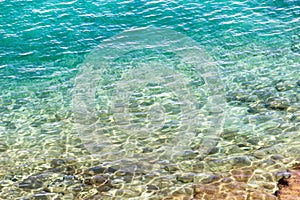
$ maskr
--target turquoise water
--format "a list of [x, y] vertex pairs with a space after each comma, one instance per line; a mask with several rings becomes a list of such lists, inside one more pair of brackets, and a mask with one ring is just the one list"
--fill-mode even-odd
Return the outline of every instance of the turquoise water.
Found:
[[[269, 194], [274, 193], [277, 188], [274, 173], [286, 170], [299, 157], [300, 83], [299, 75], [300, 69], [300, 3], [296, 0], [260, 1], [210, 1], [204, 2], [186, 1], [11, 1], [0, 0], [0, 169], [0, 199], [37, 199], [41, 198], [80, 199], [159, 199], [176, 194], [192, 195], [193, 184], [204, 184], [205, 180], [212, 175], [223, 177], [230, 176], [230, 169], [252, 168], [254, 174], [247, 184]], [[176, 101], [168, 88], [151, 85], [144, 90], [143, 86], [136, 89], [141, 94], [132, 100], [133, 110], [127, 113], [139, 112], [140, 116], [125, 115], [114, 125], [108, 123], [112, 116], [107, 113], [96, 115], [107, 129], [109, 137], [118, 144], [125, 145], [121, 147], [125, 154], [108, 157], [102, 156], [110, 150], [91, 151], [82, 136], [90, 133], [79, 133], [74, 116], [74, 94], [77, 90], [76, 79], [87, 62], [95, 62], [102, 59], [97, 50], [103, 41], [129, 30], [136, 30], [149, 27], [155, 27], [175, 31], [197, 42], [209, 60], [214, 61], [226, 103], [224, 124], [218, 124], [223, 129], [213, 146], [207, 154], [199, 155], [196, 150], [199, 143], [197, 138], [191, 137], [193, 141], [183, 140], [185, 153], [183, 158], [173, 159], [166, 158], [158, 159], [151, 149], [159, 148], [163, 144], [170, 144], [173, 140], [167, 138], [177, 133], [177, 142], [185, 133], [176, 122], [176, 109], [183, 113], [185, 107], [176, 107], [176, 102], [183, 102], [185, 93], [177, 92], [177, 96], [184, 95]], [[119, 60], [114, 61], [119, 68], [112, 68], [99, 84], [98, 95], [106, 97], [99, 105], [98, 111], [111, 109], [103, 105], [116, 105], [110, 98], [115, 90], [102, 90], [108, 93], [101, 93], [103, 86], [111, 84], [118, 91], [134, 91], [134, 84], [129, 84], [130, 80], [138, 79], [142, 85], [149, 79], [161, 82], [169, 74], [173, 74], [175, 82], [180, 78], [182, 88], [189, 87], [189, 99], [192, 104], [199, 103], [199, 111], [207, 101], [209, 87], [206, 80], [186, 65], [180, 66], [174, 56], [145, 51], [140, 53], [121, 56]], [[144, 136], [138, 131], [156, 127], [151, 124], [153, 120], [162, 116], [155, 106], [160, 103], [172, 106], [170, 114], [163, 116], [174, 123], [164, 133], [159, 132], [150, 137]], [[121, 164], [120, 159], [130, 157], [127, 152], [145, 151], [146, 164], [137, 159], [137, 173], [128, 173], [127, 164]], [[123, 125], [125, 119], [135, 125], [133, 130], [138, 132], [137, 137], [129, 140], [128, 135], [115, 131]], [[205, 127], [195, 122], [191, 124], [199, 129], [199, 142], [205, 135]], [[147, 103], [142, 113], [136, 110], [141, 103]], [[144, 74], [130, 69], [128, 65], [137, 66]], [[209, 115], [205, 112], [196, 116], [207, 120]], [[120, 80], [118, 76], [120, 67], [126, 71]], [[94, 172], [96, 166], [105, 168], [104, 172]], [[142, 143], [144, 137], [149, 140], [148, 146]], [[132, 141], [142, 146], [132, 147]], [[192, 112], [192, 108], [186, 108], [185, 112]], [[126, 95], [121, 100], [127, 102]], [[107, 182], [100, 181], [98, 175]], [[178, 152], [183, 151], [178, 145]], [[147, 74], [159, 74], [158, 78], [154, 75]], [[150, 158], [156, 161], [150, 163]]]

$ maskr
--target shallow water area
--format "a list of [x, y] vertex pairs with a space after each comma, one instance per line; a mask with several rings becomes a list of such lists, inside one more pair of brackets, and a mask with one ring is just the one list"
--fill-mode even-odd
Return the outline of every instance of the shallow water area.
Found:
[[[206, 199], [221, 199], [233, 197], [237, 193], [244, 197], [251, 195], [270, 195], [276, 200], [277, 180], [286, 174], [286, 170], [299, 160], [300, 97], [299, 20], [300, 6], [298, 1], [283, 0], [279, 1], [213, 1], [204, 3], [189, 1], [117, 1], [107, 2], [97, 1], [45, 2], [1, 1], [0, 26], [0, 154], [0, 199], [160, 199], [170, 197], [202, 198], [203, 194], [214, 194], [219, 196], [206, 195]], [[93, 115], [87, 117], [88, 122], [94, 125], [91, 132], [78, 132], [74, 107], [74, 94], [82, 67], [103, 41], [128, 31], [152, 26], [175, 31], [192, 39], [210, 56], [216, 67], [224, 90], [225, 114], [224, 123], [214, 145], [204, 153], [199, 151], [207, 129], [205, 122], [212, 110], [206, 110], [211, 90], [201, 73], [171, 54], [152, 51], [135, 51], [119, 56], [96, 84]], [[104, 145], [95, 145], [88, 140], [96, 141], [99, 135], [104, 139]], [[188, 126], [200, 128], [195, 131], [186, 132]]]

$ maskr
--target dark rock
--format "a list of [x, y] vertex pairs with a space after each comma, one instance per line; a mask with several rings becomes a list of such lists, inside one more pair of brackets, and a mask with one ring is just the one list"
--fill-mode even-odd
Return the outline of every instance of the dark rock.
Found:
[[113, 167], [108, 167], [106, 171], [109, 173], [114, 173], [118, 170]]
[[133, 175], [131, 174], [126, 174], [123, 178], [124, 181], [128, 183], [132, 181], [133, 177]]
[[253, 107], [249, 107], [247, 110], [248, 113], [250, 113], [254, 114], [259, 112], [259, 110]]
[[37, 193], [32, 196], [32, 199], [37, 200], [47, 200], [52, 199], [50, 198], [57, 194], [54, 193], [40, 192], [41, 193]]
[[272, 154], [271, 159], [276, 160], [281, 160], [285, 158], [281, 155], [273, 155]]
[[53, 168], [64, 166], [66, 164], [65, 160], [61, 159], [53, 159], [50, 163], [51, 167], [55, 167]]
[[167, 165], [163, 168], [167, 171], [170, 172], [174, 172], [180, 169], [178, 167], [176, 164], [168, 164], [170, 165]]
[[143, 147], [142, 153], [148, 153], [153, 151], [153, 149], [149, 147], [145, 147], [144, 149]]
[[147, 185], [146, 188], [147, 186], [147, 191], [155, 191], [160, 189], [157, 187], [158, 186], [153, 185]]
[[280, 200], [294, 200], [299, 199], [300, 195], [300, 183], [299, 185], [300, 179], [300, 173], [299, 169], [300, 167], [299, 165], [295, 165], [290, 171], [289, 169], [290, 176], [288, 177], [283, 177], [278, 181], [278, 185], [277, 185], [279, 190], [275, 192], [275, 194], [278, 198]]
[[247, 142], [253, 145], [257, 145], [260, 140], [257, 138], [251, 138], [247, 140]]
[[219, 152], [219, 148], [217, 147], [213, 147], [209, 150], [208, 155], [210, 155], [215, 154]]
[[275, 178], [278, 180], [282, 179], [283, 178], [288, 179], [291, 175], [291, 173], [287, 171], [282, 171], [274, 173]]
[[94, 166], [96, 167], [92, 167], [87, 170], [89, 172], [87, 173], [93, 175], [97, 174], [101, 174], [105, 172], [106, 170], [107, 169], [101, 166]]
[[223, 130], [223, 133], [219, 136], [226, 140], [231, 140], [235, 139], [236, 135], [237, 137], [238, 131], [239, 130], [225, 130], [227, 129]]
[[36, 176], [31, 176], [24, 180], [19, 184], [19, 188], [26, 189], [35, 189], [42, 188], [43, 186], [43, 181], [42, 181]]
[[244, 143], [241, 143], [237, 144], [237, 146], [243, 148], [244, 147], [248, 147], [248, 145]]
[[10, 179], [10, 180], [14, 182], [18, 181], [18, 179], [14, 177]]
[[107, 177], [100, 175], [96, 175], [91, 178], [91, 183], [95, 185], [101, 185], [105, 184], [109, 181]]

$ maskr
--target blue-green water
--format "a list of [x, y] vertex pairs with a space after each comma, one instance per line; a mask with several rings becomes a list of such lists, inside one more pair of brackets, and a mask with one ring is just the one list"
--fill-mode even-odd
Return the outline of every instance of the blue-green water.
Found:
[[[251, 187], [254, 185], [263, 191], [272, 194], [277, 188], [273, 173], [285, 170], [299, 157], [300, 99], [300, 55], [300, 2], [296, 0], [240, 1], [81, 1], [0, 1], [0, 199], [37, 198], [86, 199], [152, 199], [170, 196], [175, 190], [184, 193], [180, 189], [187, 188], [187, 195], [192, 195], [190, 191], [193, 184], [201, 184], [206, 177], [212, 174], [227, 177], [231, 169], [247, 167], [257, 170], [255, 175], [262, 177], [250, 179], [247, 184]], [[89, 174], [89, 168], [94, 166], [113, 167], [120, 171], [120, 166], [116, 167], [109, 163], [99, 155], [87, 151], [74, 125], [73, 99], [77, 76], [83, 63], [87, 61], [101, 42], [125, 31], [154, 26], [172, 30], [194, 39], [216, 64], [224, 89], [224, 97], [226, 101], [226, 116], [224, 126], [215, 148], [204, 158], [200, 155], [188, 154], [186, 158], [172, 163], [162, 160], [150, 170], [144, 170], [141, 174], [129, 175], [124, 172], [98, 172], [112, 183], [98, 185], [92, 182], [94, 173]], [[111, 137], [122, 144], [128, 142], [128, 138], [116, 134]], [[115, 87], [123, 89], [134, 72], [129, 72], [122, 84]], [[158, 56], [156, 60], [162, 65], [170, 60]], [[150, 73], [161, 71], [154, 66]], [[112, 69], [112, 74], [118, 74], [117, 70]], [[169, 165], [176, 166], [167, 171]], [[124, 149], [130, 149], [130, 142]], [[184, 175], [192, 178], [183, 179]], [[193, 76], [187, 73], [183, 76]]]

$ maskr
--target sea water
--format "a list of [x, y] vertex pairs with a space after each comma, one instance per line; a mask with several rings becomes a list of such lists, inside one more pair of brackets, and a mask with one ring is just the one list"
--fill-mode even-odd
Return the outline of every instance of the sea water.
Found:
[[[251, 172], [241, 190], [254, 188], [264, 193], [273, 194], [276, 190], [277, 175], [289, 168], [299, 158], [300, 82], [299, 76], [300, 68], [300, 4], [297, 0], [251, 1], [65, 1], [11, 1], [1, 0], [0, 5], [0, 191], [0, 199], [37, 199], [41, 198], [80, 199], [157, 199], [179, 195], [191, 197], [195, 194], [194, 186], [222, 182], [226, 178], [234, 176], [233, 170], [241, 170], [242, 175]], [[116, 54], [123, 44], [140, 45], [139, 41], [146, 41], [145, 45], [128, 53]], [[180, 45], [173, 49], [163, 49], [176, 42]], [[115, 57], [109, 64], [101, 65], [105, 59]], [[180, 56], [174, 52], [190, 49]], [[194, 62], [194, 58], [202, 58], [202, 62]], [[206, 78], [206, 74], [213, 74], [213, 79]]]

